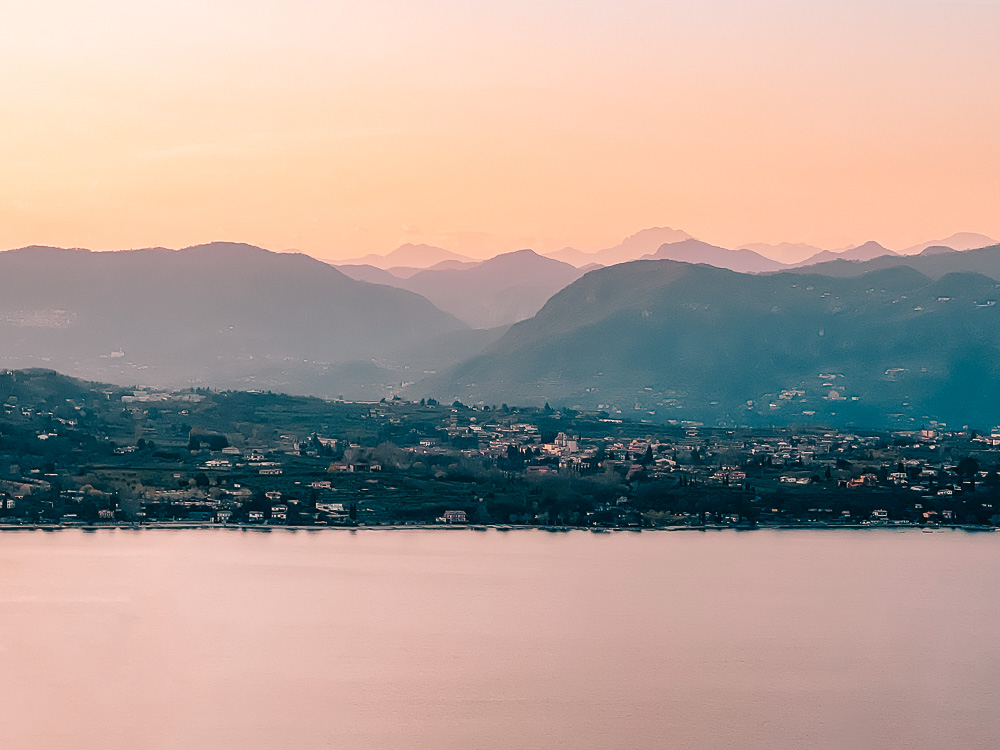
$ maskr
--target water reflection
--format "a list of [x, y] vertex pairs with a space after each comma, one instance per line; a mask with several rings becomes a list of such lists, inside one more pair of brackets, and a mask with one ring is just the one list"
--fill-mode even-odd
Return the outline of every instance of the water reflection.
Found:
[[48, 748], [457, 748], [986, 748], [1000, 735], [992, 694], [1000, 683], [1000, 650], [993, 632], [1000, 617], [1000, 539], [993, 535], [836, 531], [604, 534], [527, 531], [365, 531], [306, 533], [120, 531], [0, 534], [0, 748]]

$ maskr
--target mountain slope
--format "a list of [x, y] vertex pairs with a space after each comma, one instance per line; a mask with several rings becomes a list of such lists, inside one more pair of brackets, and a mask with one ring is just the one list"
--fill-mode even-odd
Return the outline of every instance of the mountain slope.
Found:
[[939, 278], [947, 273], [962, 272], [982, 274], [1000, 282], [1000, 245], [993, 246], [963, 251], [946, 250], [939, 252], [931, 252], [926, 254], [902, 256], [897, 255], [883, 256], [864, 262], [844, 260], [835, 260], [807, 267], [788, 269], [790, 273], [814, 273], [843, 278], [856, 276], [876, 270], [904, 266], [912, 268], [932, 278]]
[[394, 266], [387, 269], [392, 275], [401, 278], [409, 278], [418, 273], [425, 270], [456, 270], [470, 268], [480, 264], [484, 261], [462, 261], [453, 259], [439, 262], [427, 267], [407, 266]]
[[337, 267], [352, 278], [409, 290], [428, 299], [440, 309], [452, 314], [472, 327], [484, 329], [506, 326], [529, 317], [538, 311], [553, 294], [581, 276], [585, 271], [528, 250], [522, 250], [496, 256], [490, 260], [474, 263], [443, 262], [430, 269], [396, 275], [397, 269], [384, 270], [368, 265], [346, 265]]
[[937, 246], [949, 247], [954, 250], [962, 251], [987, 247], [997, 244], [996, 240], [982, 234], [966, 232], [961, 232], [942, 239], [929, 241], [918, 244], [900, 251], [904, 255], [913, 255], [921, 253], [930, 247]]
[[435, 264], [429, 268], [398, 266], [385, 269], [368, 264], [348, 264], [330, 263], [336, 268], [349, 277], [356, 280], [405, 288], [400, 282], [426, 270], [457, 270], [471, 268], [479, 265], [483, 261], [462, 261], [448, 260]]
[[451, 260], [465, 262], [474, 261], [474, 259], [439, 247], [422, 244], [415, 244], [407, 243], [385, 255], [372, 254], [359, 258], [331, 262], [337, 265], [369, 265], [384, 269], [399, 267], [428, 268], [442, 262]]
[[1000, 393], [991, 384], [1000, 371], [1000, 293], [994, 280], [978, 274], [949, 274], [936, 281], [908, 267], [891, 268], [848, 279], [786, 273], [751, 275], [669, 261], [640, 261], [592, 272], [554, 296], [536, 316], [513, 327], [496, 344], [443, 377], [421, 385], [422, 390], [443, 397], [475, 401], [527, 402], [647, 412], [649, 418], [757, 424], [817, 422], [912, 425], [928, 417], [978, 425], [1000, 423]]
[[144, 250], [100, 253], [49, 248], [29, 248], [0, 253], [0, 363], [6, 367], [44, 366], [88, 378], [157, 385], [199, 382], [214, 385], [244, 384], [257, 373], [311, 368], [320, 374], [326, 365], [383, 356], [466, 326], [411, 292], [352, 280], [331, 266], [304, 255], [272, 253], [249, 245], [215, 243], [179, 250]]
[[679, 242], [664, 244], [654, 253], [646, 256], [642, 259], [657, 260], [664, 259], [697, 264], [702, 263], [743, 273], [754, 273], [778, 270], [785, 267], [782, 263], [774, 261], [748, 249], [732, 250], [711, 245], [695, 239], [687, 239]]
[[475, 328], [492, 328], [513, 323], [531, 316], [538, 311], [552, 295], [577, 279], [583, 273], [569, 264], [541, 256], [530, 250], [522, 250], [497, 256], [472, 267], [457, 269], [425, 270], [406, 279], [400, 279], [396, 285], [424, 296], [441, 309], [452, 314]]
[[579, 267], [596, 264], [607, 266], [635, 260], [654, 252], [663, 244], [674, 243], [693, 238], [686, 232], [666, 227], [652, 227], [640, 231], [626, 238], [618, 245], [591, 253], [587, 253], [573, 248], [567, 248], [551, 253], [547, 257], [563, 261]]
[[366, 264], [340, 264], [333, 266], [339, 271], [345, 275], [355, 280], [375, 284], [380, 284], [392, 286], [396, 286], [399, 278], [388, 270], [382, 269], [372, 265]]
[[809, 266], [825, 262], [837, 260], [848, 261], [866, 261], [885, 256], [896, 256], [897, 254], [874, 241], [870, 241], [859, 246], [843, 251], [837, 252], [826, 250], [820, 252], [794, 265], [797, 266]]

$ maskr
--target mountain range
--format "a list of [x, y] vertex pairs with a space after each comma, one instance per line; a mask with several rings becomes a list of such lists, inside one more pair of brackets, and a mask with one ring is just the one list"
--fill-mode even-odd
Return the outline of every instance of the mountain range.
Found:
[[696, 264], [705, 264], [744, 273], [755, 273], [779, 270], [785, 265], [747, 249], [731, 250], [711, 245], [695, 239], [687, 239], [681, 241], [662, 245], [656, 252], [643, 256], [646, 260], [672, 260]]
[[796, 266], [812, 266], [816, 264], [834, 260], [853, 261], [867, 261], [884, 256], [894, 256], [899, 255], [874, 241], [868, 241], [862, 245], [841, 251], [823, 250], [798, 263], [789, 265]]
[[[644, 258], [673, 259], [696, 263], [705, 263], [742, 272], [764, 272], [777, 270], [783, 267], [801, 267], [834, 260], [866, 261], [885, 255], [916, 255], [931, 247], [943, 247], [952, 250], [967, 250], [993, 245], [996, 241], [985, 235], [961, 231], [943, 239], [927, 241], [895, 252], [874, 241], [836, 250], [824, 249], [802, 243], [748, 243], [729, 250], [699, 240], [686, 232], [666, 227], [652, 227], [638, 232], [626, 238], [618, 245], [594, 252], [585, 252], [569, 247], [545, 255], [550, 258], [589, 270], [598, 266], [607, 266]], [[472, 267], [482, 262], [435, 246], [406, 244], [385, 255], [370, 255], [355, 259], [330, 262], [356, 278], [379, 283], [393, 283], [371, 269], [385, 270], [398, 278], [411, 277], [423, 269], [450, 270]], [[665, 246], [672, 246], [673, 250], [660, 251]]]
[[475, 259], [439, 247], [423, 244], [414, 244], [406, 243], [386, 255], [371, 254], [358, 258], [335, 261], [335, 265], [368, 265], [383, 269], [388, 269], [396, 267], [405, 268], [428, 268], [447, 261], [471, 262]]
[[692, 239], [692, 235], [685, 232], [667, 227], [654, 227], [642, 230], [626, 238], [618, 245], [594, 252], [585, 252], [570, 247], [548, 254], [549, 257], [566, 262], [578, 267], [594, 265], [612, 265], [637, 259], [654, 252], [662, 245]]
[[931, 246], [944, 247], [959, 251], [975, 249], [995, 245], [997, 241], [983, 234], [966, 232], [960, 232], [942, 239], [927, 241], [907, 248], [900, 251], [901, 255], [913, 255], [922, 253]]
[[409, 290], [425, 297], [440, 309], [450, 313], [474, 328], [487, 329], [511, 324], [534, 315], [551, 296], [581, 276], [585, 272], [569, 264], [539, 255], [531, 250], [522, 250], [496, 256], [489, 260], [456, 268], [439, 265], [401, 279], [387, 271], [368, 266], [341, 266], [342, 272], [355, 278]]
[[[877, 425], [910, 424], [933, 418], [964, 424], [1000, 424], [1000, 393], [992, 384], [1000, 373], [1000, 290], [994, 277], [979, 273], [947, 273], [935, 279], [903, 264], [841, 279], [812, 273], [739, 274], [721, 269], [666, 260], [646, 260], [593, 271], [554, 296], [535, 317], [514, 326], [495, 344], [443, 376], [427, 381], [420, 389], [443, 397], [485, 402], [542, 403], [592, 409], [626, 408], [653, 419], [699, 420], [727, 424], [817, 422]], [[993, 253], [994, 275], [1000, 272], [999, 251]]]
[[109, 252], [32, 247], [0, 253], [0, 363], [5, 367], [50, 367], [73, 375], [112, 382], [157, 385], [199, 385], [285, 388], [333, 396], [358, 384], [344, 364], [387, 357], [446, 334], [463, 332], [468, 326], [413, 292], [354, 280], [327, 264], [301, 254], [277, 253], [236, 243], [214, 243], [174, 251], [161, 249]]
[[[747, 243], [738, 247], [749, 249], [769, 258], [791, 266], [805, 265], [838, 258], [867, 260], [871, 258], [848, 257], [848, 254], [866, 246], [848, 247], [835, 250], [824, 249], [804, 243], [780, 243], [776, 244], [758, 243]], [[948, 248], [950, 250], [968, 250], [992, 245], [997, 242], [984, 234], [960, 232], [942, 239], [928, 241], [896, 251], [889, 250], [876, 243], [865, 243], [884, 254], [915, 255], [932, 246]]]
[[853, 277], [877, 270], [905, 266], [916, 270], [932, 278], [939, 278], [951, 272], [968, 272], [981, 274], [1000, 281], [1000, 244], [971, 250], [957, 251], [946, 247], [934, 246], [927, 247], [918, 255], [885, 255], [866, 261], [857, 261], [837, 259], [802, 268], [786, 269], [791, 273], [814, 273], [837, 277]]
[[609, 411], [637, 411], [640, 418], [734, 424], [812, 422], [910, 426], [933, 418], [969, 424], [1000, 424], [1000, 396], [990, 384], [1000, 373], [1000, 319], [1000, 245], [961, 251], [931, 244], [908, 256], [871, 242], [810, 266], [787, 267], [749, 249], [731, 250], [688, 238], [658, 245], [641, 260], [583, 269], [525, 249], [483, 261], [442, 259], [433, 268], [345, 266], [343, 271], [307, 256], [232, 243], [100, 253], [37, 246], [0, 253], [0, 365], [11, 368], [48, 367], [79, 377], [121, 384], [257, 388], [321, 396], [372, 400], [396, 393], [492, 403], [545, 403]]

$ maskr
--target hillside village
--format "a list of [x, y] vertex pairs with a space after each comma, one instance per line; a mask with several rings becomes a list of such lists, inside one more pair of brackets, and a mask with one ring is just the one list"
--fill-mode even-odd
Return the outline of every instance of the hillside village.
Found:
[[689, 421], [655, 426], [597, 412], [438, 403], [432, 399], [357, 403], [248, 392], [134, 390], [77, 381], [46, 371], [0, 372], [0, 523], [5, 526], [210, 525], [319, 527], [443, 524], [641, 529], [821, 525], [906, 525], [988, 527], [1000, 525], [1000, 431], [953, 430], [932, 423], [919, 430], [878, 433], [822, 429], [712, 429]]

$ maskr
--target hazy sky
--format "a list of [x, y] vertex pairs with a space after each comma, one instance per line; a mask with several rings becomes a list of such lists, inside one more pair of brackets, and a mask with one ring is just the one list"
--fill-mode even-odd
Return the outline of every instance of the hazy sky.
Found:
[[103, 249], [161, 245], [176, 247], [218, 239], [245, 241], [274, 249], [297, 248], [324, 258], [388, 251], [403, 241], [427, 242], [473, 253], [522, 247], [599, 249], [643, 227], [668, 224], [715, 243], [806, 241], [835, 247], [874, 238], [893, 248], [966, 230], [1000, 236], [1000, 0], [503, 0], [377, 0], [373, 2], [236, 0], [40, 0], [6, 4], [0, 14], [0, 248], [42, 243]]

